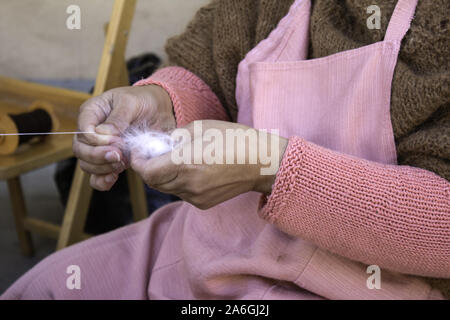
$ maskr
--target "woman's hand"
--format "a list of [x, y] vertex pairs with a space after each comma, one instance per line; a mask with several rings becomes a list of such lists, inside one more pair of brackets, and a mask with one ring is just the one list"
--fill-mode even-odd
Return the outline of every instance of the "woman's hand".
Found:
[[85, 102], [81, 107], [81, 111], [78, 120], [78, 128], [80, 132], [90, 132], [94, 134], [80, 134], [75, 136], [73, 144], [74, 155], [80, 159], [80, 166], [83, 170], [91, 175], [90, 183], [93, 188], [102, 191], [108, 191], [117, 180], [119, 174], [129, 167], [129, 162], [120, 149], [121, 141], [120, 135], [132, 124], [138, 122], [146, 122], [150, 128], [157, 130], [170, 130], [176, 127], [176, 123], [172, 108], [170, 97], [162, 87], [152, 85], [140, 87], [126, 87], [114, 89], [106, 92]]
[[[173, 194], [201, 209], [207, 209], [245, 192], [256, 191], [267, 194], [271, 194], [271, 189], [288, 141], [281, 137], [265, 133], [239, 124], [221, 121], [205, 120], [192, 123], [186, 127], [178, 130], [185, 130], [189, 137], [171, 152], [149, 160], [139, 158], [139, 152], [131, 152], [131, 166], [144, 180], [149, 186], [162, 192]], [[238, 137], [236, 141], [245, 142], [244, 154], [229, 143], [232, 134]], [[223, 164], [211, 163], [213, 159], [223, 158]], [[270, 166], [274, 169], [265, 173], [260, 169]], [[201, 125], [202, 134], [198, 134], [199, 125]], [[237, 164], [239, 157], [244, 164]], [[222, 146], [217, 140], [223, 141]], [[263, 145], [262, 150], [257, 147]]]

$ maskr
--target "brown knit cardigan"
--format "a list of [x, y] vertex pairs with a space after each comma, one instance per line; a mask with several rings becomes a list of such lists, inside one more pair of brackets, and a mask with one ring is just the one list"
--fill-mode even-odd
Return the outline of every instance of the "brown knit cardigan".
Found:
[[[418, 4], [411, 28], [403, 40], [392, 86], [391, 115], [398, 156], [398, 164], [409, 165], [429, 170], [450, 181], [450, 72], [450, 23], [447, 15], [450, 10], [450, 0], [421, 0]], [[235, 98], [236, 78], [238, 65], [248, 52], [269, 35], [279, 22], [287, 13], [294, 0], [215, 0], [199, 11], [184, 33], [169, 40], [165, 48], [170, 60], [169, 64], [184, 67], [203, 79], [217, 95], [231, 117], [234, 121], [238, 112]], [[379, 0], [314, 0], [311, 13], [309, 58], [317, 58], [359, 47], [383, 40], [387, 27], [397, 1]], [[368, 16], [365, 8], [375, 4], [381, 8], [381, 30], [368, 30], [366, 23]], [[436, 281], [435, 285], [440, 287], [450, 297], [450, 281]]]

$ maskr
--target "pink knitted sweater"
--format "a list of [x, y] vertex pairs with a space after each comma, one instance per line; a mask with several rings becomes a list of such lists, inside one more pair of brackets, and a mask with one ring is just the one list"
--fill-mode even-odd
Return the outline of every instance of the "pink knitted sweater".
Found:
[[[312, 242], [322, 248], [350, 259], [370, 264], [376, 261], [380, 267], [403, 273], [431, 277], [450, 278], [450, 184], [445, 179], [423, 169], [405, 166], [384, 165], [337, 153], [308, 142], [298, 137], [291, 137], [275, 181], [271, 195], [261, 199], [260, 216], [284, 232]], [[190, 72], [180, 67], [169, 67], [160, 70], [148, 79], [140, 81], [136, 85], [156, 84], [166, 89], [172, 100], [178, 126], [183, 126], [195, 120], [206, 119], [227, 120], [227, 116], [217, 97], [202, 80]]]

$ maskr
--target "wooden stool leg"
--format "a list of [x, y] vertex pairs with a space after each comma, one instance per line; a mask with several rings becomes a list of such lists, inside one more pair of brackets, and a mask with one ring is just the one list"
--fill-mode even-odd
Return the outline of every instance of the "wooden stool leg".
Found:
[[33, 255], [33, 248], [31, 236], [30, 232], [25, 230], [24, 223], [26, 216], [26, 208], [21, 185], [20, 177], [16, 177], [7, 180], [8, 187], [11, 200], [11, 202], [15, 223], [16, 229], [21, 249], [21, 251], [25, 256], [29, 256]]
[[133, 212], [134, 221], [136, 222], [145, 219], [149, 216], [146, 195], [144, 185], [141, 179], [134, 171], [130, 169], [131, 170], [127, 170], [127, 175], [129, 188], [130, 198], [131, 203]]
[[[116, 0], [114, 3], [113, 12], [109, 23], [107, 36], [105, 41], [101, 60], [94, 90], [93, 96], [97, 96], [112, 88], [128, 85], [128, 79], [126, 76], [126, 67], [124, 59], [126, 47], [136, 4], [136, 0]], [[74, 243], [82, 237], [88, 210], [93, 191], [89, 184], [89, 176], [80, 169], [78, 164], [72, 184], [71, 190], [57, 247], [58, 250]], [[133, 197], [137, 199], [133, 202], [138, 203], [138, 209], [142, 206], [142, 192], [145, 192], [142, 186], [142, 191], [132, 191]], [[135, 197], [134, 194], [141, 194]], [[132, 188], [135, 185], [131, 183]]]
[[89, 181], [89, 175], [82, 171], [78, 163], [76, 169], [70, 193], [66, 208], [60, 233], [57, 245], [57, 250], [62, 249], [76, 242], [82, 238], [86, 219], [93, 190], [90, 186]]

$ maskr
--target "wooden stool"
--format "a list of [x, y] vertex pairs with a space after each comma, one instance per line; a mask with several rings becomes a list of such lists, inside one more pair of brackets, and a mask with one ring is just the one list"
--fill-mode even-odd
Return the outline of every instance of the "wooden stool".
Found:
[[[93, 190], [89, 185], [89, 176], [81, 170], [78, 164], [75, 172], [69, 197], [63, 220], [62, 227], [42, 220], [28, 217], [20, 180], [20, 175], [62, 160], [72, 157], [72, 136], [57, 135], [48, 137], [42, 142], [12, 155], [0, 156], [0, 180], [7, 180], [17, 233], [23, 255], [33, 255], [33, 248], [31, 238], [31, 232], [57, 239], [57, 249], [61, 249], [74, 243], [89, 237], [83, 231]], [[0, 113], [21, 113], [26, 111], [26, 107], [36, 100], [46, 101], [54, 105], [60, 121], [60, 131], [76, 131], [76, 121], [79, 108], [82, 103], [91, 97], [99, 95], [112, 88], [129, 85], [125, 59], [125, 50], [137, 0], [115, 0], [111, 19], [107, 29], [106, 37], [93, 95], [81, 92], [0, 77]], [[143, 182], [133, 171], [129, 170], [127, 174], [134, 220], [138, 221], [148, 216], [146, 197]]]

